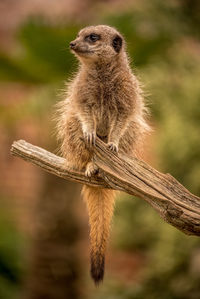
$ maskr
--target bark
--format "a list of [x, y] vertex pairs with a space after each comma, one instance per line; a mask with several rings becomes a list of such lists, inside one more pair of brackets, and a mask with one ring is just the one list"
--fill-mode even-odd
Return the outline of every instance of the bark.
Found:
[[105, 143], [98, 139], [94, 148], [95, 162], [98, 166], [100, 170], [98, 175], [90, 179], [85, 177], [84, 173], [76, 172], [65, 168], [65, 159], [57, 156], [43, 149], [28, 143], [22, 140], [13, 143], [11, 150], [12, 154], [39, 166], [43, 169], [53, 174], [68, 180], [76, 181], [80, 183], [123, 191], [143, 199], [149, 203], [160, 215], [164, 220], [185, 233], [191, 235], [200, 235], [200, 198], [191, 193], [173, 177], [169, 174], [164, 174], [158, 171], [143, 161], [135, 157], [126, 157], [114, 154], [108, 150]]

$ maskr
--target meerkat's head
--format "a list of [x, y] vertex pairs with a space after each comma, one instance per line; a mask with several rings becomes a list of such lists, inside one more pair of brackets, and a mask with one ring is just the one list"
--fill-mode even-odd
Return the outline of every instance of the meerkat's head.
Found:
[[103, 61], [108, 62], [120, 56], [123, 51], [124, 45], [124, 40], [120, 33], [114, 28], [104, 25], [100, 25], [96, 26], [92, 26], [84, 28], [79, 32], [76, 39], [70, 43], [70, 48], [72, 51], [78, 58], [82, 62], [89, 63], [98, 61], [99, 60]]

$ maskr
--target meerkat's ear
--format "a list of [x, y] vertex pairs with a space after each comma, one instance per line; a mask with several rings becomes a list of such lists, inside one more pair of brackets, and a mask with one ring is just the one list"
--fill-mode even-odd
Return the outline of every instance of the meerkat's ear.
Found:
[[112, 45], [115, 51], [118, 53], [120, 52], [122, 45], [122, 38], [118, 35], [116, 35], [113, 40], [112, 43]]

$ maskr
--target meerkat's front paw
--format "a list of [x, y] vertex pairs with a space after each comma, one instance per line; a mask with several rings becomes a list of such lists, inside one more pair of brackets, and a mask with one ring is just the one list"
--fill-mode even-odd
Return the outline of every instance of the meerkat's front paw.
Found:
[[86, 144], [90, 147], [95, 146], [96, 135], [95, 132], [84, 132], [84, 138], [86, 142]]
[[93, 175], [98, 173], [98, 166], [93, 163], [94, 162], [89, 162], [86, 167], [85, 174], [87, 177], [91, 177]]
[[118, 153], [118, 147], [115, 143], [111, 142], [110, 141], [107, 145], [108, 149], [115, 153]]

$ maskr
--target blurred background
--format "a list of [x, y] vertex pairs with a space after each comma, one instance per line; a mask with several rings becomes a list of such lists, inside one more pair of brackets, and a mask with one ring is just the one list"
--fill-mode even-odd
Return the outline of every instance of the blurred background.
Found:
[[200, 2], [196, 0], [137, 0], [133, 1], [125, 0], [96, 1], [92, 0], [2, 0], [0, 6], [0, 195], [0, 299], [64, 299], [68, 298], [99, 299], [103, 298], [114, 299], [200, 299], [200, 240], [196, 237], [187, 236], [162, 221], [149, 205], [141, 200], [122, 193], [117, 200], [111, 238], [107, 256], [104, 284], [95, 288], [89, 276], [89, 253], [88, 220], [85, 206], [80, 197], [80, 185], [68, 182], [46, 173], [34, 166], [10, 155], [9, 151], [13, 140], [22, 139], [57, 153], [57, 147], [52, 118], [55, 104], [60, 98], [66, 82], [77, 68], [77, 62], [68, 49], [69, 42], [73, 40], [80, 28], [93, 24], [107, 24], [116, 27], [125, 36], [133, 70], [139, 77], [143, 84], [151, 114], [151, 121], [154, 131], [145, 146], [145, 160], [162, 172], [169, 172], [192, 192], [200, 197]]

